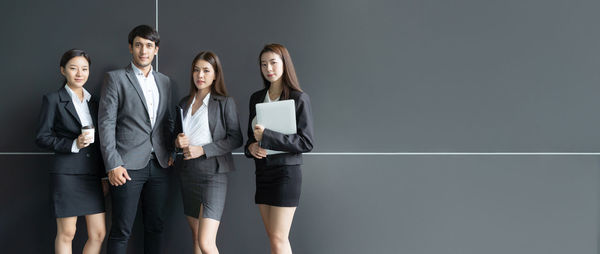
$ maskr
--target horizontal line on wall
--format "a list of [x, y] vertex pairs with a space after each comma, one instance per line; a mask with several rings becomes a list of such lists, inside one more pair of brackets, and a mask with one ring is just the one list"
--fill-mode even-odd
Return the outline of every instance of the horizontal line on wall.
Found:
[[[323, 155], [334, 156], [419, 156], [423, 155], [430, 156], [544, 156], [548, 155], [555, 156], [595, 156], [600, 155], [600, 152], [528, 152], [313, 152], [309, 153], [304, 153], [304, 155], [310, 156], [314, 155], [319, 156]], [[55, 155], [51, 152], [0, 152], [0, 155]], [[244, 153], [234, 152], [233, 155], [244, 155]]]

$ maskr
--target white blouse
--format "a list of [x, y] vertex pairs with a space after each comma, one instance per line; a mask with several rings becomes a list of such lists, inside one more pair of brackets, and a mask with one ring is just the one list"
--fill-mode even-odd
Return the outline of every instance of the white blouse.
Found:
[[208, 114], [208, 106], [210, 95], [210, 93], [205, 96], [202, 102], [203, 103], [196, 112], [192, 116], [192, 110], [193, 106], [196, 102], [195, 95], [193, 100], [188, 109], [183, 121], [183, 130], [185, 134], [189, 139], [190, 145], [197, 146], [203, 146], [207, 144], [212, 143], [212, 136], [210, 132]]

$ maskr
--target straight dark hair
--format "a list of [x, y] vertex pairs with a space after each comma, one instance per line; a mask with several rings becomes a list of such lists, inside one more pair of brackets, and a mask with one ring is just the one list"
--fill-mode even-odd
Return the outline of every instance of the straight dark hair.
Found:
[[155, 30], [151, 27], [147, 25], [139, 25], [132, 29], [128, 36], [128, 41], [129, 45], [133, 45], [133, 41], [135, 37], [140, 37], [154, 42], [155, 46], [159, 46], [160, 41], [160, 37], [157, 31]]
[[[75, 57], [80, 56], [84, 57], [87, 61], [89, 66], [91, 67], [91, 59], [87, 53], [83, 50], [79, 49], [70, 49], [63, 54], [60, 60], [60, 67], [65, 68], [68, 61]], [[67, 83], [66, 78], [63, 77], [63, 84], [60, 86], [64, 86], [64, 83]]]
[[270, 83], [264, 76], [262, 72], [261, 63], [261, 58], [263, 54], [268, 52], [272, 52], [280, 56], [283, 62], [282, 86], [283, 88], [281, 96], [281, 100], [289, 99], [290, 90], [302, 92], [298, 81], [293, 63], [290, 55], [287, 49], [281, 44], [272, 43], [264, 46], [262, 50], [259, 55], [259, 68], [265, 89], [266, 88], [270, 87]]
[[223, 70], [219, 59], [215, 53], [208, 51], [202, 51], [196, 55], [192, 62], [191, 66], [190, 85], [190, 89], [188, 103], [189, 107], [193, 99], [198, 91], [198, 89], [195, 85], [193, 76], [194, 74], [194, 68], [196, 64], [199, 60], [204, 60], [211, 64], [215, 72], [215, 80], [213, 80], [213, 83], [210, 88], [212, 94], [215, 94], [223, 96], [227, 96], [227, 92], [224, 80]]

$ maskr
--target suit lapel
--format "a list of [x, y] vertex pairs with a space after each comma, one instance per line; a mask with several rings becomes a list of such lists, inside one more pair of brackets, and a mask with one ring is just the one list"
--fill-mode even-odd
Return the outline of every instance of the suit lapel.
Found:
[[126, 68], [126, 75], [132, 85], [136, 90], [144, 106], [145, 112], [146, 110], [146, 115], [148, 115], [148, 110], [144, 95], [141, 86], [138, 81], [133, 70], [130, 63]]
[[65, 106], [66, 111], [68, 111], [74, 119], [78, 122], [79, 126], [81, 126], [81, 122], [79, 118], [76, 110], [72, 101], [71, 97], [64, 87], [59, 90], [59, 95], [61, 102], [65, 103], [64, 108]]
[[89, 103], [88, 101], [88, 106], [92, 120], [94, 126], [98, 126], [97, 119], [97, 109], [98, 107], [97, 102], [93, 96], [90, 99]]
[[[153, 69], [153, 74], [157, 88], [159, 92], [159, 104], [156, 116], [156, 119], [162, 119], [161, 116], [164, 112], [166, 109], [166, 97], [167, 93], [166, 89], [167, 89], [163, 83], [159, 78], [156, 72]], [[156, 123], [155, 126], [157, 125]]]
[[211, 96], [210, 100], [209, 98], [208, 109], [208, 118], [209, 128], [212, 138], [212, 136], [214, 132], [217, 119], [217, 115], [219, 106], [219, 100], [212, 95]]

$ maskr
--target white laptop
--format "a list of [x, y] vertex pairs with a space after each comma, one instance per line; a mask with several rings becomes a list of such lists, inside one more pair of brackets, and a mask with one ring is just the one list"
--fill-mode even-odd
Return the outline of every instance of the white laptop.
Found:
[[[262, 103], [256, 103], [256, 122], [268, 129], [285, 134], [296, 134], [296, 127], [295, 104], [294, 100], [291, 99], [287, 100], [283, 100], [274, 102]], [[285, 153], [281, 151], [276, 151], [267, 149], [267, 154], [270, 155], [274, 154]]]

